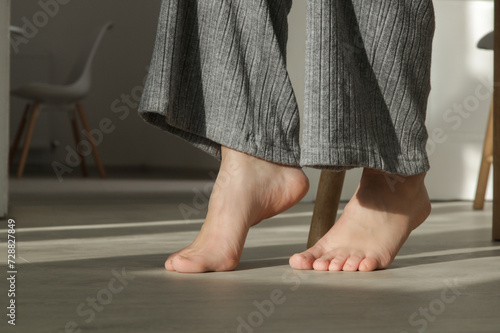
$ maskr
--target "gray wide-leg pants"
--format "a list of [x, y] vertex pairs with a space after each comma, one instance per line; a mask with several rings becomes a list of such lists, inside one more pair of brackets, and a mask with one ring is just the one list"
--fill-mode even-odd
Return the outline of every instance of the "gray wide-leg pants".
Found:
[[299, 115], [298, 106], [286, 67], [286, 45], [288, 37], [288, 16], [293, 0], [163, 0], [154, 52], [139, 111], [144, 120], [184, 139], [217, 158], [221, 158], [221, 145], [279, 164], [294, 166], [306, 166], [339, 171], [359, 167], [367, 167], [402, 175], [412, 175], [425, 172], [430, 168], [425, 148], [428, 136], [425, 124], [427, 101], [430, 90], [431, 51], [435, 25], [432, 0], [307, 0], [306, 85], [302, 141], [299, 145]]

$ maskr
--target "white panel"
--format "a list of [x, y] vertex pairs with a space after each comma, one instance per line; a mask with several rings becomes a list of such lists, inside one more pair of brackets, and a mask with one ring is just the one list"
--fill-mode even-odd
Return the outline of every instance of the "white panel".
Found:
[[[430, 137], [428, 148], [431, 165], [427, 178], [428, 189], [432, 199], [473, 199], [480, 165], [483, 142], [491, 99], [493, 68], [493, 55], [491, 51], [477, 49], [476, 44], [481, 37], [493, 29], [493, 1], [456, 1], [435, 1], [436, 23], [432, 69], [432, 89], [427, 117], [427, 125]], [[492, 190], [490, 185], [486, 196], [491, 200]]]

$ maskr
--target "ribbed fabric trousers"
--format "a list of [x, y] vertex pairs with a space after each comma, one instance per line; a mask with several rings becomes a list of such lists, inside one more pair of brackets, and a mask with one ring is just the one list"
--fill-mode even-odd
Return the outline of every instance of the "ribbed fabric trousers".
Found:
[[427, 103], [430, 87], [431, 50], [435, 26], [432, 0], [295, 0], [307, 2], [305, 99], [302, 140], [299, 140], [299, 109], [286, 67], [286, 48], [288, 37], [288, 15], [292, 6], [292, 0], [163, 0], [161, 10], [155, 47], [139, 111], [144, 120], [184, 139], [217, 158], [221, 159], [221, 145], [282, 165], [312, 167], [339, 171], [359, 167], [367, 167], [402, 175], [412, 175], [426, 172], [430, 168], [425, 147], [428, 135], [425, 125]]

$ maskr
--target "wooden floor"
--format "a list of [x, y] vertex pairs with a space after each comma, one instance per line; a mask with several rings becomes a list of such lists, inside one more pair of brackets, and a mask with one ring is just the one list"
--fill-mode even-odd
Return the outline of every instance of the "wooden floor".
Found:
[[[250, 231], [240, 267], [234, 272], [185, 275], [164, 271], [163, 263], [168, 254], [188, 244], [194, 237], [200, 227], [206, 206], [201, 195], [210, 182], [199, 180], [182, 182], [169, 180], [86, 180], [72, 179], [54, 185], [54, 180], [28, 179], [11, 180], [11, 218], [15, 219], [17, 228], [17, 326], [9, 327], [3, 314], [0, 332], [65, 332], [78, 332], [170, 332], [415, 332], [425, 328], [425, 332], [497, 332], [500, 325], [500, 244], [491, 241], [491, 203], [487, 203], [484, 211], [473, 211], [471, 202], [433, 202], [433, 211], [427, 222], [414, 232], [389, 269], [368, 273], [300, 272], [289, 269], [288, 256], [305, 248], [313, 204], [301, 204], [273, 219], [262, 223]], [[4, 220], [0, 232], [1, 269], [6, 272], [6, 225]], [[6, 293], [2, 292], [3, 305], [8, 303]]]

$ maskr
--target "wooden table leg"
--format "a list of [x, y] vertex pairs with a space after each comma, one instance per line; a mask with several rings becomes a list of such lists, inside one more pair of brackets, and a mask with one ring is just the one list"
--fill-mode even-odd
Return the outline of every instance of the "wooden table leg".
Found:
[[484, 141], [483, 146], [483, 154], [481, 160], [480, 170], [476, 192], [475, 201], [474, 199], [473, 208], [475, 210], [482, 210], [484, 207], [485, 198], [488, 180], [492, 162], [493, 146], [493, 110], [494, 100], [492, 99], [487, 127]]
[[308, 248], [312, 247], [335, 223], [346, 171], [337, 172], [324, 170], [321, 173], [316, 200], [313, 213], [307, 245]]

